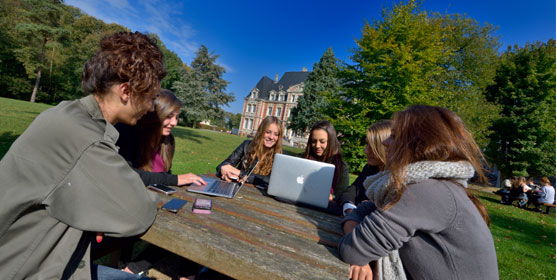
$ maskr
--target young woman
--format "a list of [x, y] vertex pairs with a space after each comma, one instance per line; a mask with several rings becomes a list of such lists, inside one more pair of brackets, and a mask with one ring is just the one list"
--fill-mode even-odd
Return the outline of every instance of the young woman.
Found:
[[544, 203], [553, 204], [555, 203], [555, 190], [554, 188], [547, 177], [543, 177], [541, 180], [541, 184], [542, 186], [539, 192], [537, 192], [536, 198], [532, 200], [535, 206], [534, 210], [539, 212], [541, 211], [540, 206], [540, 205]]
[[[457, 115], [445, 108], [419, 105], [410, 107], [395, 114], [391, 136], [383, 142], [387, 150], [386, 170], [368, 178], [364, 183], [370, 203], [365, 202], [345, 217], [343, 228], [347, 234], [341, 240], [339, 246], [340, 257], [346, 262], [351, 264], [350, 275], [351, 279], [368, 279], [375, 271], [375, 280], [387, 275], [415, 279], [498, 279], [497, 260], [493, 240], [488, 227], [489, 221], [485, 207], [467, 190], [467, 180], [473, 176], [475, 171], [485, 180], [481, 167], [481, 152]], [[367, 264], [374, 260], [374, 270]]]
[[124, 158], [130, 162], [135, 169], [140, 175], [146, 185], [153, 184], [161, 184], [175, 186], [179, 186], [192, 183], [201, 184], [205, 184], [202, 178], [194, 174], [190, 173], [177, 175], [171, 174], [171, 170], [175, 147], [175, 141], [171, 131], [177, 124], [182, 102], [170, 91], [165, 89], [161, 89], [160, 93], [153, 102], [155, 110], [148, 113], [140, 119], [135, 127], [120, 125], [117, 128], [121, 135], [118, 141], [120, 148], [119, 152]]
[[341, 215], [342, 211], [337, 202], [343, 192], [347, 189], [349, 182], [349, 169], [346, 163], [342, 159], [342, 155], [339, 141], [338, 141], [334, 127], [330, 122], [323, 120], [313, 125], [311, 129], [305, 152], [303, 156], [304, 158], [328, 163], [335, 165], [335, 170], [330, 192], [328, 211], [332, 213]]
[[253, 139], [244, 141], [240, 146], [238, 146], [232, 154], [220, 164], [216, 167], [217, 176], [227, 181], [241, 180], [244, 173], [257, 164], [250, 177], [246, 179], [248, 183], [251, 183], [259, 187], [267, 188], [269, 181], [275, 153], [282, 153], [282, 148], [281, 141], [283, 133], [281, 128], [280, 121], [277, 117], [272, 116], [268, 116], [261, 123]]
[[375, 174], [385, 169], [386, 159], [386, 153], [382, 142], [390, 136], [391, 132], [392, 121], [388, 120], [377, 122], [366, 130], [366, 145], [364, 151], [367, 159], [367, 163], [362, 170], [356, 179], [342, 194], [339, 200], [344, 215], [355, 209], [358, 204], [363, 201], [368, 199], [365, 193], [364, 182], [367, 177]]

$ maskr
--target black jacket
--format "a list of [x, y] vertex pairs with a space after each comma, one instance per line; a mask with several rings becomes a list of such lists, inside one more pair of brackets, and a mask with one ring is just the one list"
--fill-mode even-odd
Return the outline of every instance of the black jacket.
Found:
[[[216, 167], [217, 176], [220, 177], [222, 176], [221, 171], [221, 167], [225, 165], [231, 165], [243, 172], [249, 170], [247, 163], [247, 158], [244, 158], [248, 153], [249, 144], [251, 143], [251, 140], [246, 140], [236, 148], [229, 157]], [[270, 175], [264, 175], [256, 174], [252, 173], [245, 182], [260, 186], [267, 187], [270, 179]]]
[[154, 184], [160, 184], [172, 186], [177, 186], [178, 182], [178, 176], [170, 173], [160, 172], [151, 172], [138, 169], [135, 167], [138, 161], [139, 149], [139, 138], [137, 127], [119, 123], [114, 126], [120, 134], [116, 144], [119, 148], [119, 153], [140, 176], [145, 185]]
[[376, 166], [371, 166], [366, 164], [357, 178], [342, 194], [339, 200], [341, 208], [345, 203], [351, 203], [357, 205], [364, 200], [369, 200], [365, 193], [365, 188], [363, 184], [366, 178], [369, 176], [377, 174], [379, 172], [379, 168]]

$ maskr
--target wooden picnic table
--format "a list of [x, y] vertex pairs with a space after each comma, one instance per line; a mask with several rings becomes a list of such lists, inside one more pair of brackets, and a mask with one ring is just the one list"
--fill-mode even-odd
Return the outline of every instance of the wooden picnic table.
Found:
[[[208, 196], [189, 192], [184, 188], [177, 188], [178, 192], [171, 196], [161, 195], [160, 206], [172, 198], [181, 198], [189, 202], [176, 214], [160, 210], [153, 225], [141, 238], [148, 242], [226, 275], [238, 279], [348, 279], [349, 266], [338, 259], [337, 244], [342, 235], [340, 225], [341, 217], [310, 209], [280, 202], [266, 195], [266, 191], [258, 189], [246, 183], [234, 199]], [[209, 198], [213, 201], [212, 213], [208, 215], [192, 213], [192, 205], [196, 197]]]

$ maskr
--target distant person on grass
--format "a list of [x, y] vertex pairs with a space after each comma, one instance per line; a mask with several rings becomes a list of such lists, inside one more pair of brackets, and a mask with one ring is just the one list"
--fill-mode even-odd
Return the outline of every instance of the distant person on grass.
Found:
[[82, 82], [84, 91], [91, 94], [78, 100], [64, 102], [40, 114], [13, 144], [0, 163], [0, 249], [0, 273], [3, 279], [89, 279], [106, 278], [139, 279], [139, 276], [91, 263], [89, 249], [92, 241], [101, 239], [99, 232], [114, 237], [132, 236], [145, 232], [155, 219], [158, 199], [156, 195], [147, 191], [141, 179], [119, 154], [115, 142], [119, 135], [113, 125], [120, 122], [133, 125], [145, 114], [153, 108], [153, 101], [160, 88], [160, 81], [166, 74], [162, 62], [162, 53], [150, 38], [140, 33], [120, 32], [105, 38], [100, 42], [100, 49], [85, 65]]
[[363, 183], [368, 176], [374, 175], [385, 169], [386, 161], [386, 152], [382, 142], [388, 138], [391, 134], [392, 120], [384, 120], [376, 123], [367, 129], [366, 134], [366, 145], [364, 151], [367, 160], [366, 164], [354, 182], [342, 194], [339, 201], [343, 211], [343, 215], [345, 215], [353, 210], [361, 202], [368, 199], [365, 194], [365, 190]]
[[176, 175], [171, 173], [172, 162], [175, 151], [175, 140], [171, 130], [177, 125], [182, 102], [170, 91], [162, 88], [154, 103], [154, 111], [148, 113], [138, 121], [136, 126], [131, 126], [119, 123], [116, 127], [120, 133], [117, 144], [120, 148], [119, 152], [135, 169], [139, 174], [146, 185], [153, 184], [160, 184], [174, 186], [180, 186], [193, 183], [200, 184], [205, 184], [205, 181], [200, 177], [191, 173]]
[[542, 177], [541, 182], [542, 186], [539, 192], [537, 192], [537, 197], [536, 197], [531, 201], [534, 203], [535, 207], [535, 211], [541, 211], [540, 206], [541, 205], [545, 203], [550, 204], [555, 204], [555, 190], [554, 188], [547, 177]]
[[395, 113], [391, 137], [383, 142], [387, 150], [386, 170], [368, 178], [364, 183], [369, 201], [362, 203], [345, 217], [343, 227], [346, 234], [339, 242], [339, 253], [342, 260], [350, 264], [350, 279], [498, 279], [497, 259], [493, 239], [488, 227], [489, 219], [485, 206], [467, 190], [467, 181], [474, 176], [475, 170], [483, 180], [480, 150], [458, 116], [445, 108], [417, 105]]
[[330, 122], [323, 120], [313, 125], [310, 131], [309, 137], [303, 157], [307, 159], [333, 164], [335, 167], [334, 175], [330, 190], [328, 207], [327, 211], [336, 215], [341, 215], [342, 211], [339, 201], [341, 194], [347, 189], [349, 182], [349, 169], [347, 164], [342, 159], [341, 145], [337, 138], [336, 130]]
[[279, 118], [272, 116], [267, 116], [260, 124], [252, 140], [246, 140], [235, 149], [230, 156], [216, 167], [217, 176], [226, 181], [232, 181], [241, 180], [243, 175], [257, 164], [249, 178], [247, 178], [247, 182], [263, 188], [268, 187], [270, 176], [275, 154], [282, 153], [282, 137], [283, 133]]

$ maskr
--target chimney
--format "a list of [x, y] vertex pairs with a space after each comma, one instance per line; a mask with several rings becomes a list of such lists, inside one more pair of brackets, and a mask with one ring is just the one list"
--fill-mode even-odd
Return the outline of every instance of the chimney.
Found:
[[307, 72], [307, 68], [306, 67], [302, 67], [302, 72]]
[[275, 77], [274, 83], [278, 83], [278, 80], [279, 74], [276, 74]]

